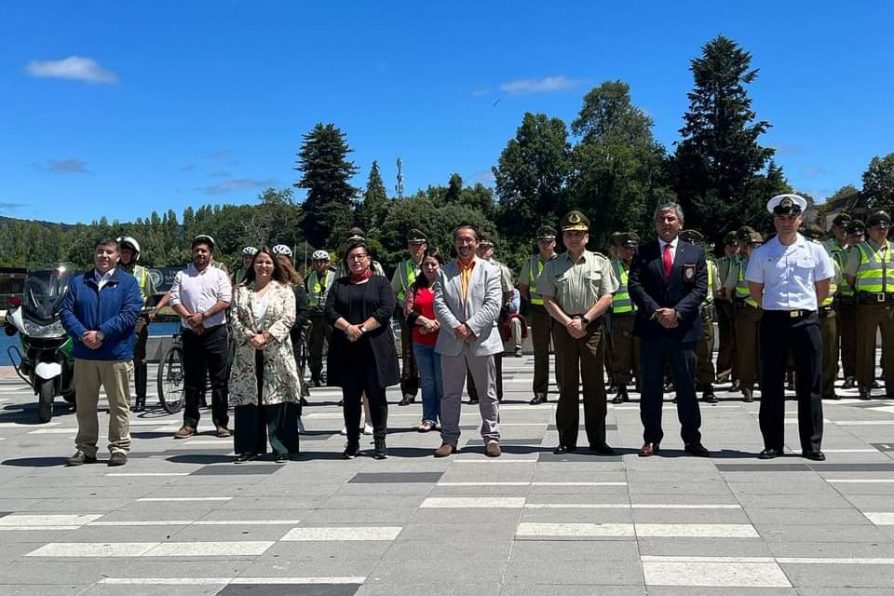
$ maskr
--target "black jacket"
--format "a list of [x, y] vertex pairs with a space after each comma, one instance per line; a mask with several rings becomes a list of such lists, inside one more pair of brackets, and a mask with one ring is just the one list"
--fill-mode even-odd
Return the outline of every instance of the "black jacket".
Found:
[[[628, 288], [632, 300], [638, 308], [635, 319], [634, 334], [642, 338], [668, 338], [683, 342], [697, 342], [701, 333], [701, 322], [698, 309], [707, 294], [707, 271], [704, 251], [695, 245], [679, 240], [670, 276], [665, 280], [659, 242], [656, 240], [639, 246], [629, 269]], [[652, 318], [658, 308], [674, 308], [678, 314], [678, 328], [666, 329]]]

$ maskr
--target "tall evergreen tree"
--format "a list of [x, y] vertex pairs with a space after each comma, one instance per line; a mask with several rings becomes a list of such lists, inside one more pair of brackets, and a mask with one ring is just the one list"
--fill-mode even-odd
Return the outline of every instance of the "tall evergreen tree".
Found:
[[353, 218], [354, 199], [358, 191], [350, 182], [357, 171], [356, 165], [346, 158], [351, 151], [342, 132], [333, 124], [318, 123], [311, 131], [303, 136], [303, 143], [298, 154], [298, 162], [295, 169], [301, 173], [301, 177], [293, 186], [307, 189], [307, 195], [303, 204], [304, 218], [301, 223], [305, 238], [315, 247], [335, 246], [338, 239], [333, 238], [333, 231], [349, 226]]
[[774, 153], [773, 149], [759, 145], [759, 137], [771, 127], [767, 121], [758, 120], [746, 87], [756, 80], [759, 70], [751, 67], [751, 54], [726, 37], [718, 36], [703, 46], [701, 57], [692, 60], [690, 69], [694, 78], [694, 89], [688, 94], [689, 106], [681, 133], [682, 137], [673, 160], [674, 186], [687, 217], [686, 227], [697, 227], [713, 240], [717, 240], [728, 230], [742, 225], [760, 223], [748, 220], [760, 213], [768, 198], [768, 183], [785, 183], [781, 170], [773, 172], [772, 180], [763, 173]]
[[387, 214], [387, 195], [384, 183], [382, 179], [377, 161], [373, 160], [362, 201], [357, 218], [362, 228], [369, 234], [374, 230], [379, 230]]
[[894, 152], [884, 157], [874, 157], [862, 177], [863, 183], [863, 194], [870, 209], [884, 209], [890, 213], [894, 206]]

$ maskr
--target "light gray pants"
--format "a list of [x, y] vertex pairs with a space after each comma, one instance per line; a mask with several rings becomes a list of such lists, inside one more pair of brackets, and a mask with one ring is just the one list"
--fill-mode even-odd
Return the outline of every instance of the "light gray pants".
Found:
[[467, 369], [471, 376], [479, 395], [479, 409], [482, 420], [481, 435], [485, 443], [499, 440], [499, 413], [495, 377], [496, 377], [494, 359], [492, 355], [482, 356], [473, 356], [469, 347], [465, 347], [458, 356], [441, 355], [441, 361], [443, 381], [443, 395], [441, 399], [441, 410], [442, 442], [457, 446], [460, 435], [460, 418], [462, 397]]

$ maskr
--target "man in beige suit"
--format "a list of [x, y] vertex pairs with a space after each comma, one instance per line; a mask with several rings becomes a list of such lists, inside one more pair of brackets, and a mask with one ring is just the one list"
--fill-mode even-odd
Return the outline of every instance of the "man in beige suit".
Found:
[[464, 225], [454, 231], [454, 242], [458, 258], [447, 263], [440, 269], [434, 291], [434, 309], [441, 328], [434, 351], [441, 355], [444, 390], [441, 403], [442, 444], [435, 452], [435, 457], [444, 457], [456, 452], [460, 432], [459, 421], [464, 380], [468, 370], [479, 392], [479, 409], [482, 419], [481, 434], [486, 445], [485, 454], [494, 458], [501, 454], [499, 443], [499, 412], [496, 392], [494, 355], [502, 352], [503, 347], [497, 326], [502, 301], [500, 268], [476, 256], [479, 235], [473, 227]]

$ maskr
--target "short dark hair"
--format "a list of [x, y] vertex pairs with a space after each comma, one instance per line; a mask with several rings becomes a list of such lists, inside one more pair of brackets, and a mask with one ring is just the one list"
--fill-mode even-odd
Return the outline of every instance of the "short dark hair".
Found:
[[94, 246], [94, 251], [101, 246], [115, 246], [116, 252], [120, 252], [120, 245], [116, 238], [108, 237], [103, 237], [96, 242]]
[[273, 263], [272, 279], [285, 284], [290, 284], [290, 280], [282, 265], [269, 247], [263, 245], [253, 257], [251, 264], [248, 268], [242, 281], [246, 285], [253, 283], [255, 278], [254, 264], [260, 255], [265, 254], [270, 257]]
[[470, 224], [462, 224], [454, 229], [453, 234], [453, 239], [455, 240], [460, 230], [467, 229], [471, 230], [475, 237], [475, 240], [478, 241], [480, 237], [478, 231], [476, 227]]
[[[358, 248], [363, 248], [369, 257], [372, 259], [368, 245], [365, 241], [361, 241], [353, 241], [349, 243], [342, 260], [344, 266], [346, 271], [349, 271], [348, 264], [348, 256], [350, 252]], [[370, 267], [372, 264], [370, 262]]]

